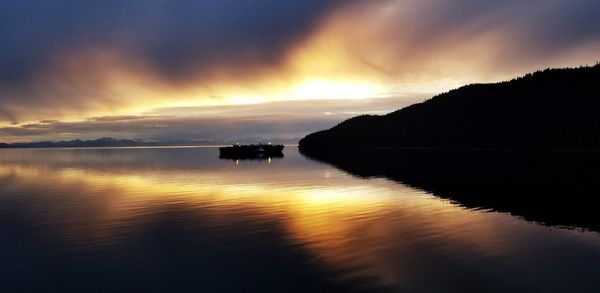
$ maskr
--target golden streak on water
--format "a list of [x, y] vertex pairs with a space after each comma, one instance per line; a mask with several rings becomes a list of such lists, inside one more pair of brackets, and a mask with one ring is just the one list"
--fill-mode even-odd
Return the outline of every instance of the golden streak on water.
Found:
[[[0, 159], [0, 178], [12, 178], [23, 186], [64, 195], [66, 204], [53, 217], [79, 219], [75, 221], [59, 221], [63, 225], [55, 228], [57, 232], [75, 236], [70, 241], [109, 241], [114, 235], [102, 225], [117, 222], [134, 222], [141, 214], [151, 214], [153, 209], [171, 203], [179, 203], [198, 208], [198, 212], [218, 213], [233, 209], [242, 209], [255, 212], [258, 217], [280, 222], [291, 239], [308, 248], [314, 255], [336, 267], [361, 268], [361, 273], [379, 278], [387, 283], [403, 282], [397, 276], [410, 275], [414, 265], [428, 259], [419, 252], [425, 244], [431, 251], [473, 253], [487, 259], [502, 259], [512, 255], [521, 238], [536, 230], [537, 226], [503, 214], [469, 210], [410, 187], [382, 179], [361, 180], [324, 165], [311, 165], [310, 173], [301, 168], [280, 168], [279, 161], [273, 162], [269, 157], [267, 168], [258, 168], [252, 164], [241, 164], [236, 160], [236, 168], [199, 168], [190, 170], [169, 166], [128, 166], [112, 164], [102, 167], [103, 156], [81, 159], [65, 156], [42, 162]], [[82, 212], [68, 207], [68, 201], [83, 201], [85, 206], [93, 206], [101, 211], [81, 217]], [[127, 155], [117, 157], [113, 160], [128, 161]], [[394, 252], [394, 258], [387, 257], [390, 251]]]
[[[138, 215], [162, 202], [187, 202], [191, 205], [205, 205], [220, 209], [227, 209], [235, 206], [258, 210], [266, 218], [281, 218], [293, 238], [311, 248], [314, 253], [338, 266], [348, 266], [354, 263], [368, 263], [370, 268], [376, 271], [383, 268], [376, 268], [381, 262], [377, 249], [386, 244], [399, 243], [386, 241], [390, 237], [399, 237], [403, 234], [422, 229], [439, 231], [449, 244], [466, 238], [460, 232], [468, 232], [474, 246], [491, 255], [503, 253], [494, 245], [502, 232], [491, 228], [485, 218], [494, 218], [493, 214], [473, 213], [446, 202], [397, 184], [379, 180], [374, 185], [342, 176], [344, 185], [332, 185], [325, 181], [307, 185], [294, 186], [281, 182], [261, 182], [260, 178], [247, 173], [241, 174], [229, 173], [215, 174], [155, 170], [134, 175], [128, 172], [100, 172], [78, 168], [66, 168], [51, 170], [29, 166], [3, 165], [0, 169], [0, 175], [13, 174], [29, 185], [52, 186], [69, 189], [72, 185], [79, 193], [100, 193], [105, 195], [101, 218], [91, 221], [95, 223], [130, 221]], [[80, 230], [81, 226], [61, 227], [85, 238], [89, 234]], [[431, 214], [436, 215], [436, 222], [428, 218]], [[86, 230], [90, 233], [95, 229], [93, 225]], [[462, 229], [466, 225], [470, 226], [469, 230]], [[69, 217], [68, 213], [61, 216]]]

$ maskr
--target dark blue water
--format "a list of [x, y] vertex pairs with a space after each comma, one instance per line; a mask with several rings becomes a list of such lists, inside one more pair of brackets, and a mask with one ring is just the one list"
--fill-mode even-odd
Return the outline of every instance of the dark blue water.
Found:
[[287, 147], [283, 159], [244, 161], [219, 160], [216, 148], [99, 149], [58, 149], [0, 150], [0, 292], [291, 292], [395, 292], [600, 292], [600, 235], [595, 232], [544, 226], [506, 214], [482, 210], [467, 209], [431, 194], [384, 179], [359, 179], [327, 165], [306, 159], [292, 147]]

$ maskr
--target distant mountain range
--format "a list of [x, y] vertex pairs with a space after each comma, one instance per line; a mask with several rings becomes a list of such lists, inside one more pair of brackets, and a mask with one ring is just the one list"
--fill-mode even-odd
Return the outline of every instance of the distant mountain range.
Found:
[[[0, 143], [0, 148], [62, 148], [99, 147], [132, 147], [155, 146], [179, 146], [202, 145], [215, 145], [230, 144], [233, 142], [225, 141], [215, 141], [203, 140], [199, 141], [185, 140], [155, 141], [150, 141], [126, 139], [100, 138], [101, 139], [89, 140], [80, 140], [80, 139], [65, 141], [47, 141], [35, 142], [13, 143], [9, 144], [5, 143]], [[296, 143], [298, 139], [271, 139], [272, 143]], [[260, 139], [242, 139], [243, 142], [247, 141], [256, 142], [265, 141]]]
[[69, 147], [119, 147], [142, 146], [153, 146], [160, 145], [155, 142], [150, 142], [138, 140], [119, 139], [109, 138], [101, 138], [94, 140], [79, 140], [81, 139], [66, 141], [45, 141], [37, 142], [15, 143], [12, 144], [0, 143], [0, 148], [46, 148]]
[[495, 149], [600, 149], [600, 63], [594, 66], [562, 69], [548, 69], [501, 83], [468, 85], [434, 97], [422, 103], [412, 105], [383, 116], [364, 115], [349, 119], [330, 129], [310, 134], [299, 142], [301, 150], [305, 152], [334, 149], [397, 148], [466, 149], [474, 148]]

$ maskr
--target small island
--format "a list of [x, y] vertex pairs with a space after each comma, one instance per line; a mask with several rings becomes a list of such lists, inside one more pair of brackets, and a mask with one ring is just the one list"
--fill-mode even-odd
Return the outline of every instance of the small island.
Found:
[[284, 145], [274, 145], [269, 143], [267, 144], [254, 144], [244, 145], [236, 144], [232, 146], [222, 147], [219, 148], [220, 154], [220, 158], [237, 159], [261, 158], [272, 157], [282, 157], [283, 153]]

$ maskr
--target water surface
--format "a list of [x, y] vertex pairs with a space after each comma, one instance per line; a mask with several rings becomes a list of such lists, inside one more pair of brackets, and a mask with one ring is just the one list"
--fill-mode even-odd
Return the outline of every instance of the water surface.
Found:
[[0, 292], [34, 291], [125, 292], [201, 291], [206, 292], [333, 292], [337, 291], [466, 292], [470, 291], [527, 292], [599, 292], [600, 236], [595, 232], [546, 226], [503, 213], [464, 207], [421, 190], [382, 178], [357, 178], [329, 165], [306, 159], [292, 147], [287, 147], [284, 158], [258, 161], [219, 160], [216, 148], [50, 149], [0, 149]]

